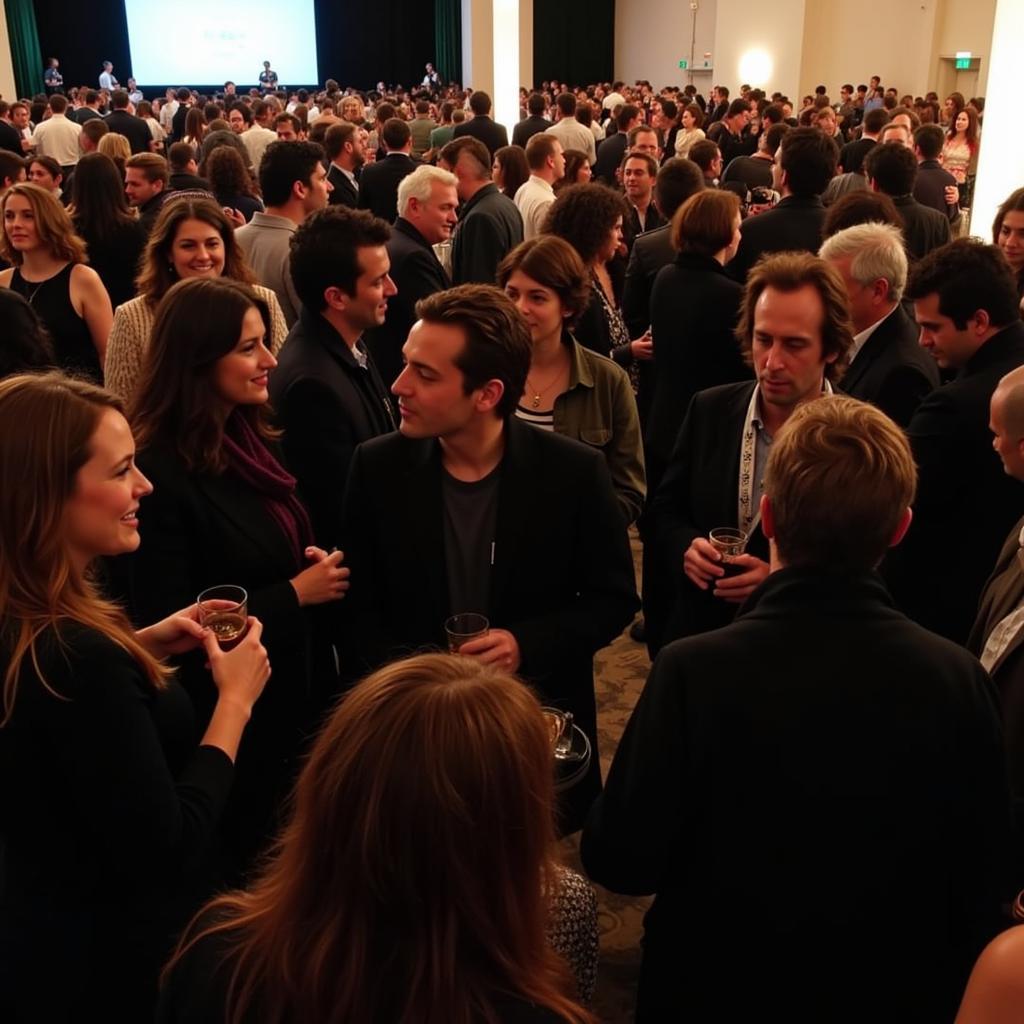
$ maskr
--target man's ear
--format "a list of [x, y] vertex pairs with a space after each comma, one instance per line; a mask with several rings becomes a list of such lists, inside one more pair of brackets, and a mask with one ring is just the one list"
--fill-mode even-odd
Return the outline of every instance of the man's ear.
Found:
[[903, 540], [911, 524], [913, 514], [912, 509], [908, 507], [905, 510], [889, 542], [889, 547], [895, 547]]
[[774, 539], [775, 535], [774, 522], [774, 511], [770, 500], [767, 495], [762, 495], [760, 502], [761, 528], [765, 536], [770, 540]]
[[487, 381], [478, 391], [476, 403], [477, 410], [482, 412], [491, 411], [496, 408], [504, 393], [505, 388], [503, 382], [495, 378]]

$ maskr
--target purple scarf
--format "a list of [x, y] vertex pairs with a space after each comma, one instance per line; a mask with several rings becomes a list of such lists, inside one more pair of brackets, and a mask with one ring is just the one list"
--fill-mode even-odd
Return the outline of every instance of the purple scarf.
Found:
[[295, 494], [296, 481], [277, 461], [246, 417], [237, 410], [230, 415], [225, 426], [223, 446], [227, 455], [230, 470], [259, 494], [266, 509], [289, 543], [299, 569], [307, 567], [305, 548], [313, 543], [313, 532], [307, 512]]

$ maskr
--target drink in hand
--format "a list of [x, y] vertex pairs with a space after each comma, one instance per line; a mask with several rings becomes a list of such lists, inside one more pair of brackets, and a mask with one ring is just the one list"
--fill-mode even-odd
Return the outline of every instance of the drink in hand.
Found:
[[708, 540], [721, 556], [720, 564], [725, 572], [725, 576], [735, 576], [745, 571], [743, 567], [736, 565], [733, 560], [737, 556], [744, 553], [748, 538], [745, 532], [736, 528], [717, 528], [710, 531]]
[[247, 592], [239, 586], [224, 585], [210, 588], [202, 592], [197, 599], [200, 624], [212, 631], [216, 637], [221, 648], [229, 651], [245, 636], [247, 625]]

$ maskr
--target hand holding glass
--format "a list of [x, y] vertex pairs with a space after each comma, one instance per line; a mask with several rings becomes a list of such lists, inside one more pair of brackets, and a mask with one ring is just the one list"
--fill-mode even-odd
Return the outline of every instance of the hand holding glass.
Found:
[[444, 624], [447, 640], [449, 653], [457, 654], [462, 645], [478, 637], [487, 635], [489, 631], [489, 621], [483, 614], [470, 612], [455, 614], [447, 619]]
[[230, 650], [244, 637], [247, 626], [247, 593], [242, 587], [225, 585], [213, 587], [203, 591], [197, 598], [200, 624], [212, 631], [223, 650]]

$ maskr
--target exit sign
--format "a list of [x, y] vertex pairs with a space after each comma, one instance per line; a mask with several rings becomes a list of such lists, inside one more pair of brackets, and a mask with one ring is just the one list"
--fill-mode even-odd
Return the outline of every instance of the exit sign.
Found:
[[971, 65], [972, 52], [968, 51], [957, 51], [955, 54], [955, 69], [960, 70], [969, 70]]
[[679, 68], [684, 70], [688, 69], [689, 63], [687, 60], [681, 60], [677, 63]]

